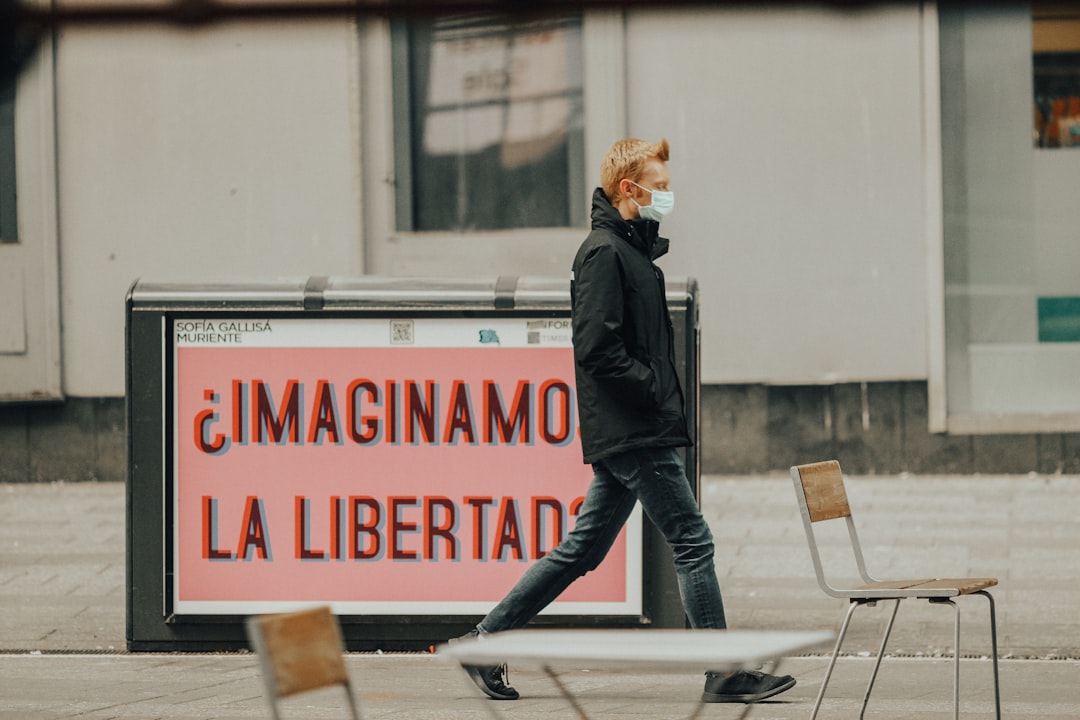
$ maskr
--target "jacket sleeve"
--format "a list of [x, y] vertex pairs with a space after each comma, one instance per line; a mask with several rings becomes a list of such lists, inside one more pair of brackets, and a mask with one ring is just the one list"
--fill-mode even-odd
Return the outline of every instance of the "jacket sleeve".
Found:
[[626, 345], [624, 330], [624, 308], [623, 271], [616, 252], [611, 247], [602, 245], [590, 250], [575, 268], [575, 300], [573, 312], [573, 341], [575, 357], [581, 368], [603, 388], [624, 398], [633, 406], [651, 409], [657, 407], [655, 374], [649, 365], [633, 357]]

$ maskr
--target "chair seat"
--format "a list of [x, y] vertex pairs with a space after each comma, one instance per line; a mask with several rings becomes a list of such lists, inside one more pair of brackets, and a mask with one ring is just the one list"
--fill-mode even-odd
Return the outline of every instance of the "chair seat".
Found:
[[974, 593], [998, 584], [997, 578], [944, 578], [935, 579], [884, 580], [860, 586], [851, 590], [850, 594], [855, 597], [860, 597], [859, 592], [870, 591], [865, 597], [949, 597]]

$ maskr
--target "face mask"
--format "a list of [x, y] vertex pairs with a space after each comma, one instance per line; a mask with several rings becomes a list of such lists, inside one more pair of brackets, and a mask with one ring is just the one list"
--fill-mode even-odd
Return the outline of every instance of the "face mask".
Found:
[[654, 190], [644, 187], [632, 181], [630, 182], [636, 186], [651, 193], [651, 202], [648, 206], [643, 206], [634, 201], [636, 205], [638, 205], [640, 218], [660, 222], [671, 213], [674, 207], [674, 193], [666, 191]]

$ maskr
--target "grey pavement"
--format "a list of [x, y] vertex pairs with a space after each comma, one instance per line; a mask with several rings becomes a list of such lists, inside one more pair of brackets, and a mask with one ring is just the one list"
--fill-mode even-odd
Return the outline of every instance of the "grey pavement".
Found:
[[[224, 720], [270, 717], [255, 657], [248, 653], [127, 653], [125, 637], [124, 486], [117, 483], [0, 484], [0, 720], [148, 718]], [[1004, 718], [1080, 718], [1080, 476], [913, 476], [848, 477], [848, 491], [871, 569], [888, 576], [994, 576], [998, 615]], [[708, 476], [702, 479], [702, 506], [717, 539], [717, 562], [730, 626], [741, 629], [838, 629], [845, 608], [843, 601], [825, 597], [815, 582], [789, 476], [779, 474], [748, 477]], [[550, 679], [533, 668], [511, 668], [511, 681], [524, 695], [518, 702], [496, 703], [482, 699], [458, 669], [427, 653], [349, 653], [347, 663], [364, 718], [464, 718], [500, 716], [522, 720], [575, 716]], [[946, 608], [910, 601], [904, 604], [866, 718], [951, 718], [952, 612]], [[560, 667], [560, 680], [573, 690], [594, 718], [661, 718], [689, 716], [702, 684], [701, 677]], [[856, 718], [886, 610], [881, 608], [858, 610], [819, 718]], [[992, 678], [984, 600], [965, 597], [962, 605], [961, 718], [993, 718]], [[793, 690], [750, 709], [751, 719], [807, 718], [827, 664], [827, 652], [784, 659], [780, 668], [800, 680]], [[322, 691], [284, 700], [283, 718], [344, 718], [340, 692]], [[739, 718], [744, 707], [706, 706], [703, 718]], [[826, 556], [839, 549], [840, 537], [826, 541]]]

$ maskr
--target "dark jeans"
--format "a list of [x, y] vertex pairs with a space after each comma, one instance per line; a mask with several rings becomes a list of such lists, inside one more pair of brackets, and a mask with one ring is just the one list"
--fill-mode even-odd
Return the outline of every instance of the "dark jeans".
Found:
[[697, 505], [679, 455], [675, 449], [642, 449], [602, 460], [593, 465], [594, 477], [588, 489], [574, 528], [556, 548], [532, 565], [508, 594], [478, 625], [483, 632], [496, 632], [523, 627], [575, 580], [598, 566], [604, 558], [630, 514], [636, 501], [640, 501], [644, 511], [672, 548], [682, 602], [692, 627], [722, 629], [726, 627], [722, 598], [713, 563], [714, 549], [712, 535]]

